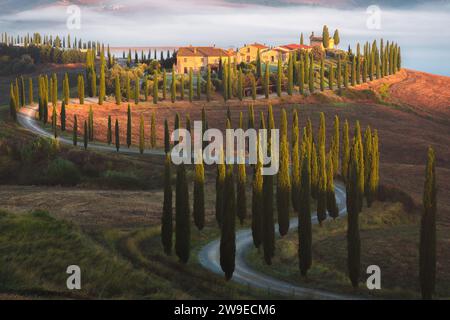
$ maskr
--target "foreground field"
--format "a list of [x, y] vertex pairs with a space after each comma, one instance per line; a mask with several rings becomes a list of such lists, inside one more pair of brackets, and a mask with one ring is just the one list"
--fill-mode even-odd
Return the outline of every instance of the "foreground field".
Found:
[[[157, 294], [177, 298], [256, 298], [267, 297], [267, 293], [224, 282], [222, 278], [204, 271], [195, 258], [198, 248], [217, 237], [218, 232], [214, 219], [214, 192], [207, 192], [207, 227], [204, 232], [192, 232], [193, 246], [192, 259], [187, 266], [180, 265], [175, 257], [166, 257], [162, 252], [159, 237], [159, 227], [162, 204], [162, 160], [154, 157], [133, 157], [121, 154], [76, 150], [69, 146], [60, 148], [58, 156], [74, 163], [81, 173], [80, 181], [70, 188], [43, 186], [48, 180], [30, 180], [28, 174], [17, 181], [14, 175], [2, 182], [8, 185], [0, 187], [0, 207], [28, 220], [29, 212], [38, 209], [47, 210], [51, 216], [74, 224], [81, 235], [94, 242], [108, 254], [118, 257], [146, 276], [151, 277], [165, 289]], [[317, 131], [320, 112], [324, 112], [329, 125], [337, 114], [342, 122], [347, 118], [352, 128], [356, 120], [360, 121], [363, 129], [368, 125], [379, 131], [381, 158], [381, 183], [406, 191], [417, 203], [403, 209], [395, 205], [377, 204], [373, 212], [368, 211], [363, 230], [365, 255], [363, 260], [365, 264], [379, 261], [386, 272], [386, 297], [417, 297], [417, 265], [418, 217], [410, 214], [421, 201], [427, 145], [432, 145], [437, 152], [438, 204], [438, 295], [445, 298], [449, 286], [448, 273], [450, 259], [445, 249], [450, 245], [450, 199], [446, 196], [450, 191], [450, 135], [446, 134], [450, 128], [437, 107], [430, 105], [425, 116], [404, 105], [392, 104], [386, 91], [396, 87], [392, 84], [384, 89], [374, 88], [375, 93], [364, 89], [343, 91], [340, 95], [331, 93], [319, 94], [305, 98], [298, 96], [269, 99], [274, 105], [275, 121], [279, 123], [281, 106], [286, 108], [290, 117], [294, 108], [299, 112], [301, 127], [309, 117]], [[305, 283], [296, 275], [295, 251], [296, 232], [279, 242], [276, 256], [280, 263], [278, 268], [267, 270], [296, 283], [349, 293], [345, 269], [345, 221], [328, 222], [326, 228], [315, 231], [314, 253], [317, 260], [309, 282]], [[242, 104], [236, 101], [225, 104], [217, 100], [209, 104], [198, 102], [163, 103], [157, 106], [145, 102], [132, 107], [133, 128], [138, 128], [137, 122], [141, 114], [145, 115], [147, 139], [149, 131], [150, 114], [155, 111], [159, 149], [162, 144], [164, 119], [168, 118], [171, 129], [176, 111], [182, 116], [182, 122], [189, 113], [192, 120], [200, 120], [202, 106], [207, 110], [209, 126], [223, 129], [225, 114], [230, 106], [233, 125], [237, 126], [240, 112], [246, 113], [249, 100]], [[119, 118], [124, 138], [126, 123], [126, 103], [119, 107], [110, 102], [99, 108], [92, 99], [86, 106], [68, 105], [68, 128], [74, 113], [82, 119], [86, 117], [89, 105], [93, 105], [96, 139], [105, 141], [106, 135], [106, 120], [108, 115]], [[31, 134], [11, 123], [2, 123], [0, 137], [5, 141], [26, 142], [33, 139]], [[0, 148], [2, 164], [21, 163], [7, 143], [5, 148]], [[19, 175], [23, 171], [45, 176], [48, 162], [34, 162], [29, 171], [17, 170], [12, 172]], [[215, 167], [207, 167], [207, 190], [214, 190]], [[20, 296], [34, 295], [31, 287], [20, 289], [0, 289], [9, 295], [20, 292]], [[255, 104], [256, 121], [259, 122], [259, 112], [267, 110], [266, 101], [262, 100]], [[133, 287], [128, 293], [114, 293], [109, 297], [129, 297], [141, 296]], [[256, 267], [263, 269], [255, 252], [249, 257]], [[88, 297], [99, 297], [98, 291], [93, 290]], [[133, 131], [133, 141], [137, 143], [137, 130]], [[396, 272], [402, 272], [405, 276], [395, 277]], [[407, 71], [411, 78], [416, 73]], [[41, 185], [32, 187], [24, 186], [29, 184]], [[188, 177], [192, 181], [192, 170]], [[25, 271], [28, 264], [22, 264]]]

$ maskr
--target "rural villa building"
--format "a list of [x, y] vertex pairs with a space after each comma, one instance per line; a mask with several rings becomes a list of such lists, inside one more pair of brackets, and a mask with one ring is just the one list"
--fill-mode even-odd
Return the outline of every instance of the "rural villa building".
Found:
[[245, 45], [243, 47], [239, 49], [239, 57], [238, 61], [243, 62], [249, 63], [256, 60], [258, 52], [259, 51], [261, 52], [270, 48], [266, 46], [258, 43], [253, 43], [255, 44]]
[[232, 50], [225, 50], [220, 48], [212, 47], [196, 47], [190, 46], [188, 47], [183, 47], [179, 48], [177, 55], [177, 60], [175, 68], [177, 73], [188, 73], [190, 68], [192, 68], [194, 72], [201, 72], [206, 70], [209, 65], [213, 70], [218, 68], [220, 59], [223, 61], [231, 57], [235, 57], [235, 52]]
[[[323, 45], [323, 37], [321, 36], [315, 36], [313, 31], [310, 37], [310, 46], [313, 47], [317, 46], [321, 46], [322, 50], [326, 50], [325, 49]], [[327, 49], [333, 49], [334, 47], [334, 40], [331, 36], [329, 39], [329, 48]]]
[[[177, 73], [188, 73], [191, 68], [196, 72], [204, 72], [209, 65], [213, 71], [218, 69], [220, 60], [224, 63], [230, 59], [234, 63], [242, 63], [240, 62], [250, 63], [257, 60], [258, 51], [260, 53], [261, 63], [277, 64], [280, 58], [283, 63], [288, 62], [290, 52], [305, 51], [310, 52], [316, 46], [320, 46], [324, 51], [322, 37], [316, 37], [313, 32], [310, 38], [310, 45], [294, 44], [289, 44], [276, 47], [269, 47], [260, 43], [256, 43], [245, 45], [237, 51], [231, 49], [227, 50], [214, 47], [197, 47], [191, 46], [178, 48], [177, 59], [175, 69]], [[334, 40], [330, 37], [330, 49], [334, 49]]]

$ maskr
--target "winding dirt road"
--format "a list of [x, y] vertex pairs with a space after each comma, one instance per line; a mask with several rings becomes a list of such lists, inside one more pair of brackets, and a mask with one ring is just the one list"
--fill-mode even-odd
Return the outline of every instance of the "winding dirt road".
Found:
[[[246, 256], [253, 245], [252, 234], [250, 229], [238, 231], [236, 237], [236, 252], [235, 271], [233, 275], [233, 281], [246, 285], [275, 292], [282, 295], [305, 299], [353, 299], [358, 298], [294, 285], [287, 282], [279, 280], [254, 270], [249, 267], [246, 262]], [[217, 274], [223, 274], [220, 265], [220, 240], [215, 240], [210, 243], [201, 249], [199, 253], [199, 262], [205, 268]], [[43, 129], [35, 119], [36, 115], [36, 106], [23, 108], [18, 115], [18, 121], [20, 125], [37, 135], [42, 137], [53, 138], [52, 134]], [[340, 183], [336, 183], [336, 199], [341, 215], [346, 214], [346, 208], [345, 187]], [[89, 144], [89, 149], [107, 152], [116, 152], [115, 147], [95, 142]], [[121, 153], [132, 154], [139, 154], [139, 149], [131, 147], [119, 149]], [[144, 154], [164, 156], [164, 152], [159, 150], [145, 150]], [[64, 137], [57, 137], [59, 142], [69, 145], [73, 145], [72, 140]], [[298, 227], [298, 218], [293, 218], [290, 222], [290, 230], [294, 229]], [[313, 213], [312, 223], [317, 224], [317, 215]]]

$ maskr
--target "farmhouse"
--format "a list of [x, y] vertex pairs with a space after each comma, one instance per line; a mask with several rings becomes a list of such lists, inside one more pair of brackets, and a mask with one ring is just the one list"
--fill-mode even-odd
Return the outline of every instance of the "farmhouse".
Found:
[[287, 44], [289, 45], [285, 45], [279, 46], [273, 49], [279, 52], [283, 63], [287, 62], [289, 58], [289, 54], [292, 52], [297, 52], [303, 50], [308, 52], [312, 50], [311, 46], [296, 44]]
[[[321, 50], [325, 50], [324, 46], [323, 45], [323, 37], [321, 36], [315, 36], [313, 31], [310, 37], [310, 46], [312, 47], [319, 46], [323, 49]], [[329, 47], [326, 49], [333, 49], [334, 47], [334, 40], [331, 36], [329, 39]]]
[[234, 59], [236, 58], [236, 53], [232, 50], [225, 50], [214, 46], [206, 47], [199, 47], [190, 46], [179, 48], [177, 55], [177, 60], [175, 68], [178, 73], [188, 73], [190, 68], [192, 68], [194, 72], [202, 72], [206, 70], [209, 65], [213, 69], [218, 69], [219, 63], [221, 59], [223, 62], [229, 58]]
[[244, 47], [240, 48], [239, 51], [238, 55], [239, 57], [238, 62], [244, 62], [249, 63], [256, 60], [258, 52], [259, 50], [261, 54], [263, 50], [269, 49], [270, 48], [262, 44], [256, 43], [254, 43], [249, 45], [244, 45]]

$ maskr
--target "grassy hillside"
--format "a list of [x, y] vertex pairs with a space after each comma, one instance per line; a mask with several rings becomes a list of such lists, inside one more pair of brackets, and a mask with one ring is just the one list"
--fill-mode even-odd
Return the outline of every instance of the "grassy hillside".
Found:
[[[44, 211], [36, 211], [30, 214], [16, 215], [1, 211], [0, 216], [0, 292], [12, 293], [43, 297], [92, 298], [170, 298], [167, 282], [155, 276], [150, 276], [142, 271], [133, 269], [132, 265], [116, 254], [107, 250], [82, 233], [78, 228], [71, 224], [57, 220]], [[69, 291], [66, 287], [66, 270], [68, 266], [74, 264], [80, 266], [81, 272], [82, 289], [78, 291]]]

